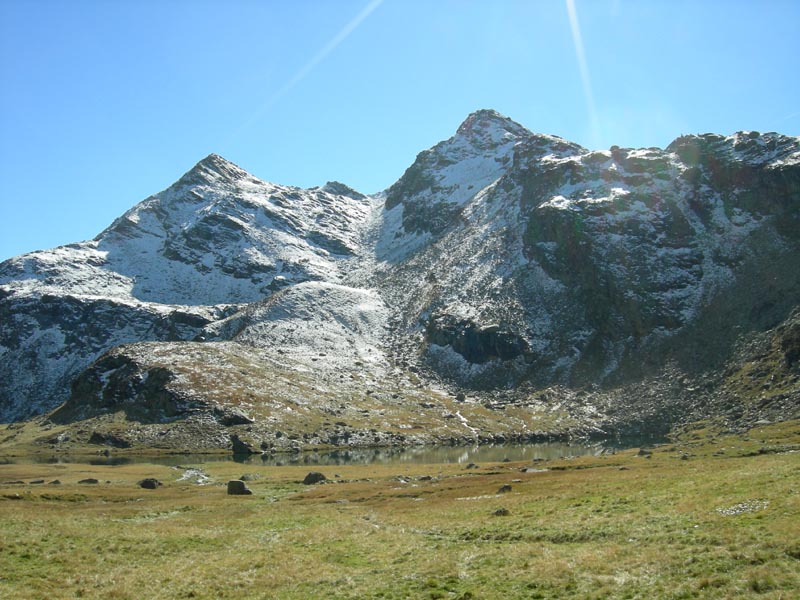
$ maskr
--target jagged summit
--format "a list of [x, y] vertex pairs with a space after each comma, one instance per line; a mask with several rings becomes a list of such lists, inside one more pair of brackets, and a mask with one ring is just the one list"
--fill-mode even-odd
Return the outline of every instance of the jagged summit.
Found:
[[347, 196], [347, 197], [359, 200], [363, 200], [367, 198], [367, 196], [359, 192], [347, 185], [337, 181], [328, 181], [321, 189], [326, 192], [336, 195]]
[[471, 137], [485, 138], [487, 135], [506, 134], [518, 137], [524, 137], [532, 134], [530, 131], [518, 123], [492, 109], [481, 109], [470, 114], [457, 129], [456, 135]]
[[798, 138], [773, 132], [763, 134], [756, 131], [740, 131], [727, 136], [712, 133], [683, 135], [677, 138], [667, 146], [666, 151], [678, 154], [685, 163], [701, 164], [710, 157], [714, 160], [722, 158], [728, 161], [741, 161], [752, 166], [769, 162], [778, 167], [800, 163], [800, 150], [798, 146]]
[[586, 149], [555, 136], [533, 133], [518, 123], [494, 110], [482, 109], [469, 115], [450, 138], [420, 153], [398, 181], [386, 191], [385, 207], [390, 210], [402, 204], [403, 211], [401, 216], [403, 231], [390, 240], [385, 238], [378, 249], [381, 256], [399, 256], [423, 242], [401, 234], [416, 236], [427, 234], [439, 235], [461, 219], [470, 203], [486, 197], [486, 192], [519, 162], [526, 163], [538, 161], [545, 156], [563, 157], [584, 154]]
[[232, 161], [229, 161], [220, 155], [215, 153], [211, 153], [199, 161], [198, 162], [195, 168], [202, 166], [211, 168], [224, 167], [228, 165], [233, 165]]
[[[558, 137], [533, 133], [492, 109], [471, 113], [451, 137], [420, 153], [398, 181], [382, 194], [366, 197], [336, 180], [310, 190], [262, 181], [217, 154], [208, 155], [171, 186], [135, 205], [94, 240], [17, 257], [0, 264], [0, 419], [18, 419], [53, 408], [71, 395], [72, 406], [86, 406], [87, 389], [96, 402], [92, 411], [161, 398], [173, 398], [183, 414], [212, 418], [227, 403], [270, 420], [258, 424], [265, 435], [291, 421], [345, 423], [374, 414], [365, 431], [414, 431], [414, 423], [396, 423], [381, 411], [392, 402], [403, 407], [417, 391], [416, 404], [450, 416], [452, 428], [472, 437], [482, 425], [466, 423], [468, 413], [439, 409], [442, 389], [461, 390], [477, 406], [516, 404], [513, 411], [552, 410], [588, 427], [614, 431], [648, 422], [673, 422], [701, 401], [695, 393], [652, 395], [659, 385], [722, 373], [740, 341], [781, 324], [800, 301], [800, 139], [747, 131], [728, 136], [683, 136], [667, 148], [588, 150]], [[780, 339], [787, 358], [763, 374], [773, 379], [756, 410], [781, 415], [799, 406], [797, 386], [783, 376], [800, 368], [793, 324]], [[366, 398], [370, 410], [345, 417], [354, 398]], [[520, 423], [505, 421], [504, 432], [519, 432]], [[592, 392], [575, 400], [581, 387]]]
[[465, 140], [479, 151], [485, 151], [509, 144], [513, 145], [518, 143], [522, 144], [527, 148], [536, 148], [545, 153], [550, 152], [561, 154], [581, 154], [587, 152], [585, 148], [575, 143], [554, 135], [531, 131], [522, 125], [492, 109], [481, 109], [470, 114], [457, 129], [455, 136], [443, 144]]
[[432, 213], [423, 217], [421, 221], [410, 222], [404, 217], [404, 225], [409, 232], [440, 231], [444, 225], [453, 215], [452, 206], [461, 206], [485, 186], [498, 178], [511, 161], [514, 146], [521, 141], [533, 137], [532, 133], [517, 123], [493, 110], [483, 109], [470, 114], [452, 137], [419, 154], [414, 162], [397, 182], [386, 191], [386, 208], [391, 209], [400, 204], [410, 204], [420, 209], [424, 206], [431, 209]]
[[461, 147], [463, 154], [494, 152], [497, 148], [510, 146], [522, 140], [531, 138], [534, 134], [518, 123], [494, 110], [484, 109], [471, 113], [458, 128], [454, 136], [442, 144], [455, 148]]
[[235, 181], [246, 178], [253, 177], [248, 172], [221, 156], [215, 153], [211, 153], [200, 161], [188, 171], [178, 180], [177, 184], [195, 184], [203, 182], [211, 183], [218, 180], [231, 181]]

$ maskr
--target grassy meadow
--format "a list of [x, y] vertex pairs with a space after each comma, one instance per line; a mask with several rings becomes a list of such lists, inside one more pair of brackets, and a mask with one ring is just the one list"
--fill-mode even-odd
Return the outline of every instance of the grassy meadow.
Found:
[[[725, 435], [711, 427], [686, 431], [673, 444], [600, 456], [527, 463], [464, 465], [361, 465], [320, 468], [330, 482], [311, 486], [301, 484], [310, 467], [266, 467], [223, 462], [198, 465], [210, 479], [200, 486], [186, 469], [142, 464], [95, 466], [84, 464], [0, 464], [0, 598], [92, 598], [115, 599], [168, 598], [427, 598], [727, 598], [791, 599], [800, 597], [800, 422], [762, 426], [743, 435]], [[227, 496], [226, 482], [246, 474], [252, 496]], [[153, 476], [165, 484], [154, 491], [138, 487], [137, 481]], [[77, 483], [88, 478], [98, 479], [98, 484]]]

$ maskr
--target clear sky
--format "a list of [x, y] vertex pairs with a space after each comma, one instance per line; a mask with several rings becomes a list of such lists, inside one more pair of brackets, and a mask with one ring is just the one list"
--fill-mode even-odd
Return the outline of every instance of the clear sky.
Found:
[[793, 0], [114, 0], [0, 0], [0, 260], [29, 251], [92, 238], [132, 205], [168, 186], [207, 154], [215, 151], [266, 181], [308, 187], [336, 179], [367, 193], [383, 190], [399, 178], [419, 152], [450, 136], [470, 111], [492, 107], [534, 131], [559, 135], [591, 148], [663, 146], [682, 133], [758, 130], [800, 135], [800, 2]]

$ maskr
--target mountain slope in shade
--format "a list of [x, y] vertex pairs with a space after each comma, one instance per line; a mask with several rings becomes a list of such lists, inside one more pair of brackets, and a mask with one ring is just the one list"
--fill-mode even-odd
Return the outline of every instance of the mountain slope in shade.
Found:
[[[492, 110], [472, 113], [451, 138], [421, 153], [393, 187], [369, 198], [337, 182], [307, 190], [264, 183], [216, 155], [208, 156], [168, 189], [135, 206], [92, 241], [16, 257], [0, 265], [0, 414], [11, 421], [57, 407], [59, 422], [92, 417], [118, 429], [120, 413], [133, 441], [152, 446], [167, 424], [182, 423], [205, 448], [230, 444], [231, 432], [255, 447], [281, 447], [298, 443], [390, 443], [537, 436], [545, 433], [662, 430], [677, 422], [714, 413], [736, 421], [797, 416], [800, 403], [793, 315], [800, 293], [800, 140], [773, 133], [682, 136], [666, 148], [590, 151], [555, 136], [536, 134]], [[774, 376], [757, 394], [752, 389], [760, 375], [741, 365], [747, 357]], [[186, 444], [190, 437], [177, 433], [173, 445]], [[769, 346], [768, 360], [752, 349]]]

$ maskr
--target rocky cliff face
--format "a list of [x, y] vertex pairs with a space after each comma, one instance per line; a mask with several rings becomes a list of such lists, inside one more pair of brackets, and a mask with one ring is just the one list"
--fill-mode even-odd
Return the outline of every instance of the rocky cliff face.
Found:
[[[423, 154], [389, 192], [378, 240], [377, 284], [408, 327], [420, 327], [429, 345], [424, 349], [433, 368], [451, 374], [464, 385], [494, 387], [532, 380], [543, 385], [555, 382], [572, 386], [621, 382], [659, 370], [667, 357], [690, 369], [720, 362], [731, 349], [735, 334], [772, 327], [786, 317], [800, 295], [797, 246], [800, 221], [800, 170], [797, 139], [775, 134], [742, 133], [731, 136], [685, 136], [665, 149], [588, 151], [557, 138], [521, 132], [517, 124], [486, 110], [471, 117], [452, 139]], [[437, 206], [447, 203], [448, 226], [423, 230], [411, 216], [419, 206]], [[463, 163], [470, 164], [458, 177], [453, 175]], [[471, 176], [473, 172], [490, 173], [485, 179]]]
[[[730, 378], [720, 379], [751, 342], [772, 328], [794, 357], [792, 313], [800, 295], [800, 139], [771, 133], [683, 136], [664, 149], [618, 149], [592, 152], [554, 136], [535, 134], [492, 110], [471, 114], [453, 137], [420, 154], [396, 184], [375, 197], [366, 197], [338, 182], [308, 190], [266, 184], [216, 155], [207, 157], [168, 189], [138, 204], [92, 241], [21, 256], [0, 264], [0, 417], [15, 421], [59, 406], [59, 418], [82, 419], [121, 411], [140, 423], [196, 419], [222, 429], [207, 439], [225, 440], [224, 427], [255, 428], [264, 444], [275, 444], [274, 426], [294, 401], [317, 415], [352, 410], [371, 389], [368, 411], [395, 406], [394, 419], [362, 419], [362, 432], [415, 432], [400, 409], [429, 411], [426, 428], [441, 419], [440, 437], [570, 429], [615, 431], [651, 428], [736, 403]], [[800, 394], [793, 370], [779, 370], [781, 399], [775, 413], [797, 415]], [[332, 428], [327, 439], [341, 440], [342, 431], [306, 416], [306, 430]], [[197, 376], [192, 363], [219, 374], [215, 381]], [[256, 383], [268, 371], [274, 396]], [[447, 403], [456, 396], [465, 403], [459, 411]]]

